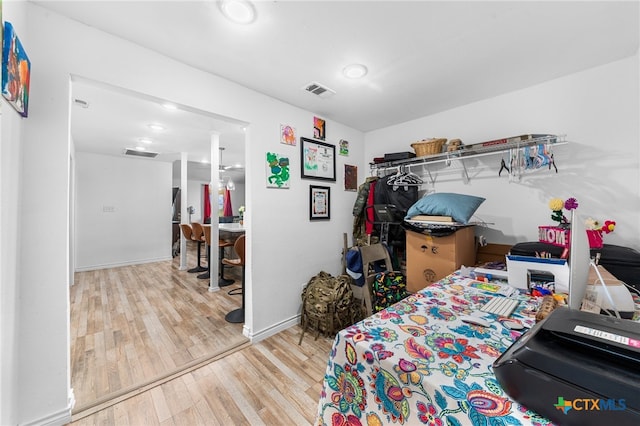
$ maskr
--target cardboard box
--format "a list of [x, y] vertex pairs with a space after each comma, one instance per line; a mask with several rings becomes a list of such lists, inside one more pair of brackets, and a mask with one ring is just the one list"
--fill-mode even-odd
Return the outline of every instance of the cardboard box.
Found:
[[416, 292], [432, 283], [441, 279], [459, 269], [461, 265], [470, 266], [475, 265], [476, 254], [475, 239], [475, 230], [474, 226], [462, 227], [451, 235], [443, 237], [436, 237], [407, 230], [406, 237], [407, 291]]
[[491, 262], [499, 262], [506, 263], [506, 256], [511, 249], [512, 245], [488, 243], [487, 245], [478, 247], [476, 257], [476, 264], [481, 265]]

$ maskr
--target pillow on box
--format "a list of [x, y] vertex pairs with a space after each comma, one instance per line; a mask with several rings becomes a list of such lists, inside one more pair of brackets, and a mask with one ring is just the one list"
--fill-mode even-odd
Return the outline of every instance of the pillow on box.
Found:
[[452, 216], [453, 220], [460, 223], [467, 224], [477, 209], [485, 200], [485, 198], [468, 195], [452, 193], [431, 193], [420, 199], [409, 208], [405, 219], [409, 219], [414, 216], [422, 214], [426, 215]]

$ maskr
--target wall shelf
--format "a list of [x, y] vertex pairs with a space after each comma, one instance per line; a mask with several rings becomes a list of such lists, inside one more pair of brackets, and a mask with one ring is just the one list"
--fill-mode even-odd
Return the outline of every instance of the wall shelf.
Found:
[[[448, 167], [454, 162], [459, 162], [463, 169], [463, 178], [466, 184], [470, 178], [464, 161], [490, 155], [510, 153], [509, 157], [516, 160], [516, 165], [521, 163], [517, 157], [523, 148], [544, 144], [548, 147], [562, 145], [567, 143], [563, 136], [553, 135], [528, 135], [502, 139], [464, 146], [464, 148], [454, 151], [425, 156], [379, 163], [370, 163], [372, 174], [385, 175], [390, 171], [403, 172], [411, 172], [411, 168], [415, 166], [426, 166], [444, 163]], [[431, 175], [428, 167], [424, 168], [433, 185], [436, 181]], [[514, 177], [516, 172], [509, 172], [510, 177]], [[520, 173], [516, 173], [519, 179]]]

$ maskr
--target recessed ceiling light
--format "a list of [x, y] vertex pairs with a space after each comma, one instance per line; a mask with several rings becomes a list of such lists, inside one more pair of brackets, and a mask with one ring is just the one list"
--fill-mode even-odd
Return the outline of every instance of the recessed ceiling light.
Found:
[[364, 77], [368, 72], [367, 67], [361, 64], [353, 64], [346, 66], [343, 70], [343, 74], [348, 78], [352, 79], [356, 79]]
[[161, 131], [165, 130], [164, 126], [161, 125], [156, 123], [152, 123], [147, 126], [152, 130], [157, 131]]
[[145, 147], [141, 146], [137, 146], [136, 145], [135, 150], [140, 151], [145, 151], [146, 149]]
[[138, 139], [140, 143], [148, 144], [152, 144], [154, 142], [151, 139], [147, 138], [140, 138]]
[[221, 11], [227, 19], [239, 24], [248, 24], [254, 21], [256, 16], [255, 8], [252, 3], [246, 0], [223, 0], [218, 3]]

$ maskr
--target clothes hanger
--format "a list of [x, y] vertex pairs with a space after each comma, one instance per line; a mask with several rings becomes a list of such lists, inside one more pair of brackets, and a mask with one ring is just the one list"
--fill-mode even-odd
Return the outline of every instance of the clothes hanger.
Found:
[[387, 183], [393, 186], [393, 191], [397, 190], [400, 186], [404, 187], [404, 190], [407, 191], [409, 186], [416, 186], [424, 184], [422, 180], [418, 175], [409, 171], [407, 172], [405, 171], [403, 166], [400, 166], [397, 173], [395, 175], [391, 176]]
[[396, 181], [401, 175], [401, 169], [402, 168], [398, 167], [395, 174], [389, 175], [388, 174], [387, 180], [387, 184], [392, 185], [393, 183], [394, 185]]
[[558, 171], [558, 169], [556, 165], [553, 152], [551, 152], [551, 147], [549, 147], [550, 157], [549, 165], [549, 169], [550, 171], [552, 166], [553, 166], [555, 170], [556, 174]]
[[509, 175], [510, 171], [510, 170], [508, 166], [507, 166], [505, 161], [503, 157], [501, 160], [501, 164], [498, 175], [501, 176], [502, 171], [505, 170], [506, 170]]

